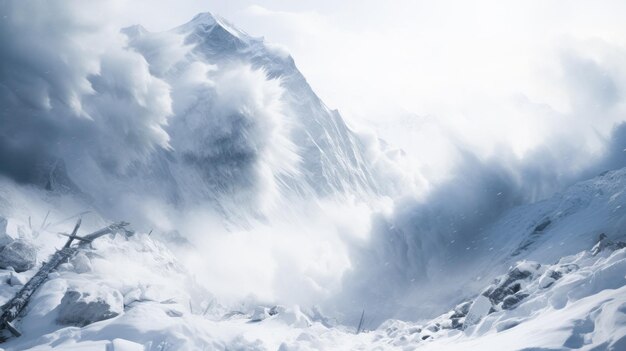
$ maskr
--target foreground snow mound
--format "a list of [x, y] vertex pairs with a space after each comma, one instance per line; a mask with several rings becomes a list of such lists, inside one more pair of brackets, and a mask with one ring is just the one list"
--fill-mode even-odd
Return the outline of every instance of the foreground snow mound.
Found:
[[[621, 350], [626, 344], [626, 248], [620, 248], [620, 241], [565, 257], [552, 264], [529, 261], [518, 262], [475, 297], [458, 305], [451, 311], [425, 323], [417, 323], [389, 320], [375, 330], [356, 334], [353, 328], [331, 325], [314, 313], [305, 313], [297, 306], [252, 306], [243, 312], [228, 310], [214, 303], [211, 295], [198, 287], [181, 269], [167, 248], [142, 233], [128, 239], [121, 236], [103, 238], [93, 243], [94, 247], [61, 267], [35, 296], [25, 315], [18, 325], [25, 335], [10, 340], [2, 345], [6, 350], [49, 350], [53, 348], [79, 350], [320, 350], [349, 349], [404, 350], [518, 350], [538, 348], [551, 350], [576, 349]], [[61, 327], [55, 321], [82, 327]], [[6, 283], [0, 290], [15, 289]]]

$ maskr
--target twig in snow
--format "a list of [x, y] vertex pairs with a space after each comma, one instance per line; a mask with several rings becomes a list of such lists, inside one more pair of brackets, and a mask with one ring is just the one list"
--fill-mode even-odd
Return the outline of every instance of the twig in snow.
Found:
[[43, 230], [45, 226], [47, 220], [50, 213], [50, 210], [48, 210], [46, 216], [45, 216], [43, 221], [40, 227], [40, 230]]
[[360, 319], [357, 329], [356, 334], [359, 334], [362, 330], [364, 319], [364, 308], [363, 310]]

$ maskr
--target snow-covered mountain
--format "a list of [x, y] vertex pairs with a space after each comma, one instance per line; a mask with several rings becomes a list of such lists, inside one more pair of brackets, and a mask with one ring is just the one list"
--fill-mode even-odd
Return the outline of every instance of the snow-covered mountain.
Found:
[[[486, 176], [476, 183], [462, 182], [457, 187], [474, 186], [479, 193], [435, 191], [424, 199], [413, 199], [384, 149], [386, 144], [352, 131], [338, 112], [326, 108], [283, 49], [251, 36], [209, 13], [201, 13], [182, 26], [155, 34], [138, 25], [124, 29], [112, 41], [80, 23], [61, 33], [48, 32], [14, 16], [0, 25], [42, 39], [35, 44], [0, 35], [8, 50], [0, 55], [0, 123], [0, 304], [11, 300], [65, 242], [79, 217], [81, 250], [51, 272], [14, 325], [23, 335], [15, 338], [4, 327], [5, 350], [173, 350], [462, 349], [551, 350], [570, 349], [619, 350], [626, 347], [626, 232], [626, 167], [576, 184], [542, 201], [528, 203], [502, 191], [510, 180]], [[132, 230], [115, 232], [90, 242], [81, 237], [121, 219], [131, 222]], [[104, 49], [89, 51], [82, 38], [102, 40]], [[28, 94], [20, 87], [30, 81]], [[484, 177], [476, 171], [466, 177]]]
[[[126, 165], [120, 166], [116, 160], [94, 156], [93, 151], [70, 144], [57, 156], [66, 161], [68, 174], [83, 192], [92, 195], [97, 206], [108, 207], [110, 194], [131, 193], [140, 196], [148, 195], [176, 206], [209, 202], [228, 215], [263, 214], [263, 210], [286, 197], [310, 198], [343, 195], [359, 195], [387, 193], [392, 185], [382, 183], [376, 175], [371, 157], [366, 157], [364, 144], [348, 127], [338, 112], [328, 109], [312, 90], [289, 55], [257, 38], [253, 38], [208, 13], [201, 13], [188, 23], [167, 32], [151, 33], [139, 25], [122, 30], [128, 39], [128, 51], [139, 53], [149, 66], [149, 75], [168, 85], [170, 91], [172, 111], [161, 131], [167, 135], [167, 145], [144, 153]], [[104, 74], [90, 78], [96, 92], [107, 94], [117, 87]]]

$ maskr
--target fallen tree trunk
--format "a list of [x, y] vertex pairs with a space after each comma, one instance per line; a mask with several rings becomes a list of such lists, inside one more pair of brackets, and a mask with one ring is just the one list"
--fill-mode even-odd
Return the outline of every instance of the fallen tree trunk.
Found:
[[[10, 323], [19, 316], [28, 303], [30, 298], [47, 279], [49, 274], [53, 271], [62, 263], [68, 260], [82, 248], [84, 248], [94, 240], [104, 235], [121, 231], [128, 235], [130, 232], [124, 228], [130, 223], [122, 222], [116, 223], [85, 236], [76, 236], [81, 223], [80, 218], [71, 234], [67, 235], [69, 238], [64, 247], [53, 254], [48, 261], [44, 263], [37, 273], [26, 283], [14, 297], [1, 307], [2, 313], [0, 316], [0, 327], [8, 329], [14, 336], [19, 336], [22, 334]], [[78, 245], [72, 246], [74, 239], [81, 241]]]

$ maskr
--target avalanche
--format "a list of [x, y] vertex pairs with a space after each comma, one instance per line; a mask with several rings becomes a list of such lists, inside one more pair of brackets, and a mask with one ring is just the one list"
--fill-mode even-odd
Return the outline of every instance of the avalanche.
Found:
[[[164, 32], [151, 32], [138, 25], [114, 31], [99, 22], [86, 26], [79, 12], [60, 22], [43, 15], [47, 10], [65, 14], [63, 4], [43, 4], [38, 7], [0, 4], [7, 15], [0, 25], [0, 104], [0, 304], [8, 302], [67, 239], [64, 234], [81, 218], [80, 236], [122, 220], [132, 223], [126, 236], [114, 233], [76, 247], [77, 253], [51, 273], [14, 324], [23, 335], [14, 338], [3, 328], [2, 350], [349, 350], [563, 350], [626, 350], [626, 168], [613, 170], [575, 184], [540, 201], [523, 201], [520, 196], [499, 192], [516, 181], [506, 172], [462, 174], [470, 181], [458, 183], [456, 197], [448, 199], [445, 189], [431, 192], [430, 203], [412, 199], [415, 175], [407, 174], [399, 159], [402, 152], [349, 128], [338, 111], [329, 109], [315, 94], [289, 54], [206, 12], [183, 25]], [[29, 13], [41, 15], [40, 22], [30, 25]], [[54, 25], [63, 27], [58, 31], [44, 30]]]
[[[338, 325], [315, 309], [304, 309], [296, 305], [259, 305], [253, 301], [242, 302], [236, 307], [222, 305], [188, 273], [164, 244], [144, 232], [130, 237], [114, 236], [94, 241], [92, 247], [62, 266], [36, 295], [19, 325], [24, 333], [23, 337], [10, 339], [2, 345], [6, 350], [23, 350], [74, 349], [78, 350], [257, 349], [303, 350], [314, 349], [478, 349], [482, 350], [561, 349], [596, 349], [621, 350], [626, 344], [626, 243], [619, 241], [619, 235], [596, 235], [597, 244], [585, 239], [580, 241], [581, 246], [591, 243], [579, 253], [552, 259], [558, 255], [553, 249], [548, 257], [536, 248], [536, 257], [545, 257], [542, 262], [523, 260], [513, 264], [504, 275], [494, 277], [492, 285], [485, 285], [449, 312], [425, 322], [389, 320], [377, 327], [366, 322], [366, 331], [355, 335], [355, 327]], [[550, 200], [510, 210], [508, 215], [541, 221], [547, 209], [558, 208], [571, 200], [578, 205], [567, 213], [568, 220], [583, 220], [588, 225], [582, 230], [600, 233], [607, 229], [601, 208], [605, 206], [617, 207], [624, 203], [620, 196], [623, 188], [612, 186], [626, 180], [626, 168], [576, 185]], [[93, 299], [104, 301], [110, 306], [111, 316], [94, 323], [65, 326], [76, 319], [67, 319], [63, 306], [68, 291], [76, 291]], [[27, 229], [28, 223], [9, 217], [7, 237], [14, 238], [16, 228], [26, 240], [36, 240], [32, 235], [53, 237], [58, 224], [36, 233]], [[9, 269], [3, 271], [2, 299], [6, 301], [33, 272], [16, 273]], [[544, 240], [560, 242], [577, 238], [576, 232], [559, 231], [556, 225]], [[39, 261], [64, 239], [59, 237], [51, 243], [39, 248]], [[589, 192], [603, 195], [586, 204], [576, 199], [589, 198]], [[508, 260], [514, 263], [518, 256], [512, 244]], [[600, 219], [594, 221], [584, 216], [589, 211]]]

